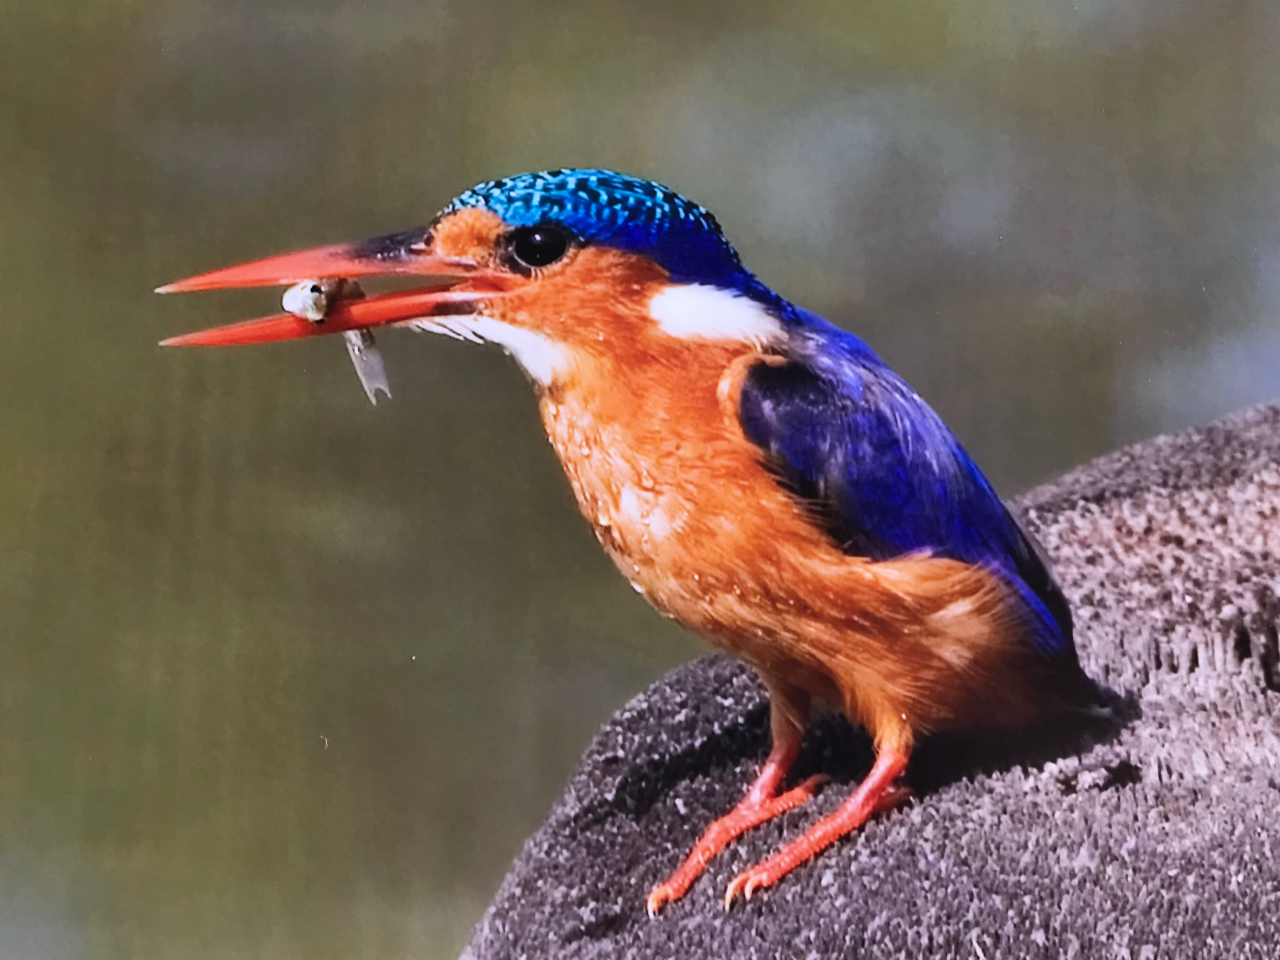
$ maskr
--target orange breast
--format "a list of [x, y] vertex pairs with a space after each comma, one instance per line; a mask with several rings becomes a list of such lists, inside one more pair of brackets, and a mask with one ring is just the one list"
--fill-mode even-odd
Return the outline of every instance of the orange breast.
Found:
[[540, 401], [544, 423], [585, 516], [622, 573], [661, 611], [753, 664], [774, 686], [789, 686], [833, 702], [881, 739], [907, 745], [915, 732], [952, 727], [997, 726], [1022, 723], [1044, 703], [1031, 681], [1036, 669], [1006, 589], [996, 577], [977, 567], [921, 555], [877, 563], [843, 554], [797, 500], [777, 483], [737, 424], [737, 390], [744, 365], [761, 360], [746, 345], [684, 342], [656, 336], [641, 347], [585, 359], [572, 382], [547, 390]]
[[811, 553], [828, 549], [820, 532], [808, 522], [798, 504], [776, 484], [717, 397], [720, 381], [736, 359], [734, 348], [701, 345], [671, 350], [673, 357], [634, 357], [622, 364], [593, 363], [572, 387], [546, 393], [541, 404], [544, 424], [566, 470], [581, 509], [624, 574], [661, 609], [701, 630], [700, 613], [709, 599], [747, 587], [772, 549], [764, 549], [767, 541], [787, 540], [792, 550]]

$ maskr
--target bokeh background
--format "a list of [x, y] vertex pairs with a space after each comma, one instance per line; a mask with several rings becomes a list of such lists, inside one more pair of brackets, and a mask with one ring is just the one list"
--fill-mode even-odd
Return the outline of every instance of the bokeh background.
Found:
[[473, 181], [542, 166], [606, 165], [658, 178], [713, 208], [750, 265], [779, 291], [864, 335], [935, 404], [1008, 495], [1118, 444], [1280, 395], [1280, 5], [1271, 0], [767, 0], [498, 2], [446, 0], [6, 0], [0, 8], [0, 958], [442, 958], [456, 956], [522, 839], [537, 825], [599, 722], [664, 669], [699, 652], [699, 644], [648, 610], [595, 547], [539, 430], [531, 390], [500, 352], [406, 334], [384, 336], [395, 402], [370, 408], [337, 341], [220, 352], [162, 352], [161, 336], [272, 311], [272, 290], [158, 299], [156, 284], [239, 259], [417, 225]]

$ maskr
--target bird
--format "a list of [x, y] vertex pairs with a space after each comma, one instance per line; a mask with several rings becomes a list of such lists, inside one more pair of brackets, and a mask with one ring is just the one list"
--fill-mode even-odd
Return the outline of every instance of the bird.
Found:
[[874, 765], [839, 807], [765, 859], [734, 876], [723, 896], [725, 908], [766, 888], [911, 794], [905, 775], [914, 746], [933, 733], [1013, 730], [1100, 706], [1099, 689], [1083, 671], [1075, 648], [1070, 608], [1041, 549], [934, 409], [858, 337], [786, 299], [749, 271], [709, 210], [657, 182], [603, 169], [555, 169], [485, 181], [459, 194], [425, 226], [352, 243], [334, 244], [214, 271], [158, 288], [170, 292], [398, 275], [434, 278], [419, 288], [335, 301], [301, 316], [289, 312], [162, 340], [178, 346], [256, 343], [393, 325], [500, 345], [519, 363], [535, 389], [542, 422], [582, 513], [615, 566], [654, 608], [754, 668], [768, 695], [771, 745], [757, 776], [736, 806], [708, 826], [681, 865], [649, 891], [644, 905], [651, 917], [686, 895], [712, 859], [743, 833], [811, 800], [824, 777], [788, 783], [805, 731], [823, 708], [840, 711], [873, 741]]

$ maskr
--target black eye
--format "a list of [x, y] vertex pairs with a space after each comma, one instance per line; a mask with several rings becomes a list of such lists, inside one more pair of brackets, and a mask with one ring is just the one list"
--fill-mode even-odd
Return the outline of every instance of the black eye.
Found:
[[563, 257], [568, 250], [570, 244], [569, 237], [561, 230], [553, 226], [542, 226], [518, 228], [509, 235], [508, 245], [512, 256], [520, 265], [531, 268], [538, 268], [548, 266]]

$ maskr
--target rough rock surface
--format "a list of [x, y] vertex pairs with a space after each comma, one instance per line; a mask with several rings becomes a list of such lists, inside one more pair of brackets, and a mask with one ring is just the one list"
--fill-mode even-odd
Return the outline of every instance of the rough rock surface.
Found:
[[1036, 733], [1002, 741], [933, 740], [919, 750], [908, 773], [918, 798], [913, 805], [877, 819], [752, 901], [725, 913], [720, 900], [729, 879], [833, 808], [870, 764], [869, 744], [840, 719], [825, 720], [807, 739], [802, 768], [827, 770], [835, 779], [813, 803], [747, 835], [716, 859], [688, 896], [651, 921], [643, 911], [646, 891], [675, 867], [706, 824], [736, 802], [767, 749], [766, 710], [761, 689], [746, 669], [726, 657], [712, 656], [675, 671], [622, 709], [600, 733], [543, 827], [527, 842], [463, 956], [469, 960], [532, 958], [1124, 957], [1268, 957], [1280, 954], [1280, 600], [1280, 406], [1244, 411], [1212, 426], [1134, 446], [1095, 461], [1024, 497], [1020, 505], [1051, 556], [1077, 616], [1077, 643], [1088, 672], [1129, 699], [1123, 721], [1101, 728]]

